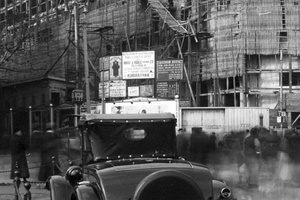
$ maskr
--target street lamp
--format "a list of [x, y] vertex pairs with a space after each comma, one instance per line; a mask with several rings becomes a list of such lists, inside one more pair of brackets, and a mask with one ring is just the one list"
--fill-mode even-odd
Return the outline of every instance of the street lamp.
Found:
[[282, 80], [283, 72], [283, 53], [281, 49], [280, 51], [280, 63], [281, 61], [280, 66], [280, 101], [279, 99], [280, 103], [280, 127], [282, 135], [283, 135], [283, 116], [282, 118], [283, 113], [282, 115], [283, 109], [283, 78]]
[[[85, 0], [75, 0], [70, 3], [66, 4], [65, 5], [65, 11], [68, 11], [71, 7], [73, 11], [72, 14], [74, 14], [74, 31], [75, 55], [75, 64], [76, 76], [75, 87], [77, 91], [79, 88], [79, 83], [81, 79], [80, 76], [81, 78], [79, 71], [80, 58], [79, 55], [80, 55], [79, 48], [80, 44], [79, 39], [79, 7], [80, 3], [82, 5], [83, 3], [84, 13], [86, 13], [86, 4]], [[75, 102], [75, 105], [74, 112], [76, 116], [78, 113], [78, 106], [79, 104]], [[77, 121], [75, 117], [75, 126], [77, 126]]]

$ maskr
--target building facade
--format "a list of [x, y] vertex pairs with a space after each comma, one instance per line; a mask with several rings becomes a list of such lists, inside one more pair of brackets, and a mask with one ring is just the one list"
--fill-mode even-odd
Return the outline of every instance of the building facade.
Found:
[[[12, 103], [8, 107], [6, 102], [15, 102], [12, 98], [22, 99], [22, 95], [12, 97], [8, 88], [21, 81], [32, 81], [52, 77], [58, 78], [67, 83], [58, 90], [71, 91], [75, 88], [85, 90], [85, 71], [86, 61], [84, 55], [84, 40], [87, 44], [89, 79], [91, 87], [91, 100], [100, 101], [99, 86], [101, 79], [101, 58], [108, 56], [119, 56], [122, 52], [141, 51], [155, 51], [155, 60], [166, 59], [182, 59], [184, 63], [183, 78], [173, 88], [172, 83], [167, 83], [171, 92], [164, 97], [171, 98], [175, 94], [179, 94], [180, 101], [188, 103], [182, 105], [190, 106], [209, 107], [231, 106], [236, 107], [264, 107], [278, 110], [281, 115], [285, 115], [290, 127], [298, 126], [299, 105], [297, 101], [299, 93], [299, 28], [299, 3], [294, 0], [270, 0], [266, 1], [250, 0], [214, 0], [210, 1], [196, 0], [164, 0], [160, 1], [148, 0], [119, 0], [113, 1], [91, 0], [29, 0], [5, 0], [0, 3], [1, 48], [0, 73], [1, 95], [6, 97], [0, 100], [1, 112], [9, 113], [10, 106], [13, 110], [20, 109], [22, 105], [14, 107]], [[151, 86], [155, 89], [148, 97], [157, 97], [157, 79], [138, 79], [126, 80], [126, 87], [141, 86]], [[69, 96], [70, 92], [60, 93], [60, 104], [71, 103]], [[43, 98], [40, 94], [36, 101], [41, 103]], [[87, 35], [84, 39], [83, 30], [87, 30]], [[54, 100], [48, 95], [48, 102]], [[51, 94], [52, 88], [45, 93]], [[114, 100], [109, 97], [105, 101]], [[128, 94], [123, 98], [128, 98]]]

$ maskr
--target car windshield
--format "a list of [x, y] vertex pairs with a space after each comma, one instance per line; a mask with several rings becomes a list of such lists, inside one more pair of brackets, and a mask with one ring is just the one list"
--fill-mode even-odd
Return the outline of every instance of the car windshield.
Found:
[[173, 157], [176, 155], [174, 122], [140, 122], [132, 123], [134, 122], [126, 123], [99, 122], [88, 126], [88, 142], [92, 152], [93, 160], [95, 161], [112, 159], [144, 157]]

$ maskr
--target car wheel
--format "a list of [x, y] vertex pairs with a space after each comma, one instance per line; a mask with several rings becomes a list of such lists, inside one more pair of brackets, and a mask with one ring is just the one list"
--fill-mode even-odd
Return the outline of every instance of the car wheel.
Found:
[[144, 200], [148, 199], [163, 200], [204, 200], [203, 194], [201, 189], [193, 179], [189, 176], [183, 173], [178, 171], [166, 170], [160, 170], [162, 171], [155, 172], [149, 175], [141, 181], [137, 187], [133, 196], [132, 200]]

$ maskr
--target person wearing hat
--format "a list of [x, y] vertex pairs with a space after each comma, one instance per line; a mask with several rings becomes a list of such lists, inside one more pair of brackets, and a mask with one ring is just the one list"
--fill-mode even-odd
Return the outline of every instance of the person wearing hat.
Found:
[[245, 137], [243, 144], [243, 152], [245, 160], [245, 164], [247, 169], [249, 173], [248, 182], [248, 187], [251, 188], [258, 188], [258, 181], [260, 161], [260, 156], [261, 150], [260, 143], [258, 139], [259, 134], [259, 130], [258, 127], [253, 127], [250, 131], [249, 135]]
[[190, 134], [188, 133], [186, 133], [185, 128], [179, 128], [178, 131], [178, 133], [176, 137], [176, 142], [178, 155], [183, 158], [187, 160], [189, 159], [188, 152], [188, 147]]
[[195, 162], [201, 163], [202, 164], [206, 164], [207, 160], [209, 144], [209, 137], [204, 131], [203, 133], [202, 127], [192, 127], [192, 132], [190, 137], [188, 151], [189, 151], [190, 161]]
[[13, 179], [15, 178], [16, 174], [15, 172], [18, 171], [17, 175], [18, 175], [19, 178], [23, 178], [24, 183], [28, 182], [27, 181], [27, 177], [28, 179], [30, 176], [28, 168], [27, 160], [26, 155], [27, 145], [22, 135], [22, 131], [19, 128], [15, 128], [17, 129], [14, 129], [14, 134], [12, 138], [10, 143], [11, 161], [11, 169], [10, 178]]

